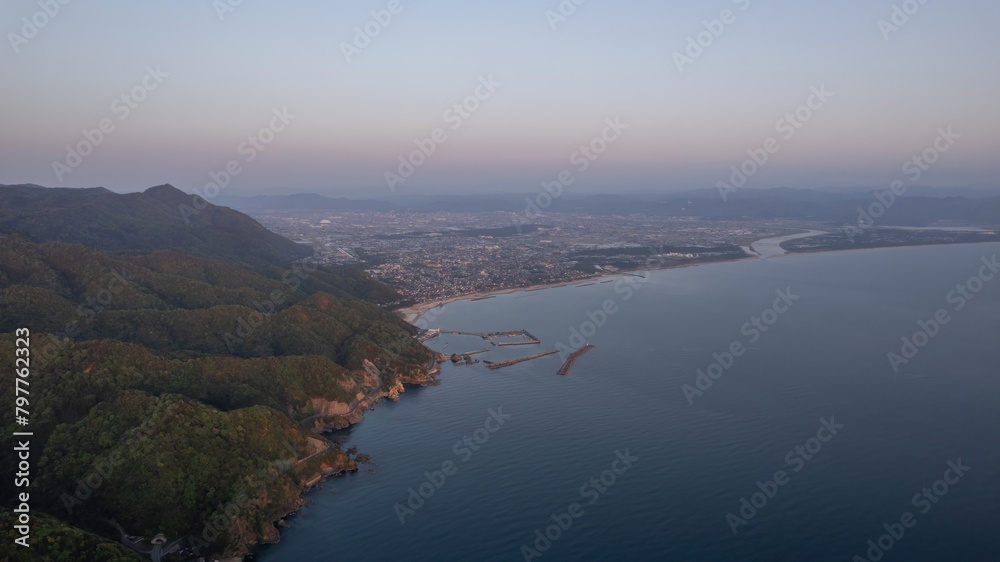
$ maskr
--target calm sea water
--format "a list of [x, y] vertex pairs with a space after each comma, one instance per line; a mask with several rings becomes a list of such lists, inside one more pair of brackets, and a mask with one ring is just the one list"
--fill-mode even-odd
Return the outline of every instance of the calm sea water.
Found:
[[[981, 271], [982, 258], [1000, 254], [1000, 244], [892, 249], [793, 256], [648, 273], [645, 284], [627, 276], [584, 287], [564, 287], [449, 304], [429, 321], [430, 326], [459, 331], [528, 330], [542, 339], [542, 345], [495, 348], [472, 336], [440, 336], [428, 344], [447, 353], [492, 348], [478, 358], [494, 360], [524, 356], [569, 343], [575, 328], [597, 347], [580, 358], [569, 377], [554, 375], [562, 360], [557, 354], [492, 372], [483, 365], [444, 367], [440, 386], [409, 390], [397, 403], [384, 403], [348, 432], [347, 446], [356, 445], [378, 463], [373, 469], [333, 480], [308, 495], [309, 506], [292, 519], [279, 544], [262, 550], [264, 561], [359, 560], [508, 560], [849, 561], [882, 554], [882, 561], [1000, 561], [995, 529], [1000, 519], [1000, 408], [1000, 278], [972, 285], [971, 300], [948, 293]], [[887, 357], [941, 308], [949, 318], [896, 373]], [[699, 369], [705, 370], [737, 341], [746, 351], [690, 404], [681, 386], [695, 387]], [[399, 511], [429, 478], [439, 483], [443, 464], [450, 473], [413, 512]], [[587, 323], [608, 300], [613, 313], [594, 331]], [[770, 313], [778, 290], [790, 291], [792, 304]], [[758, 335], [744, 324], [763, 314], [772, 324]], [[488, 421], [491, 409], [509, 417], [503, 424]], [[842, 426], [835, 435], [824, 429], [822, 419]], [[960, 461], [969, 471], [945, 472]], [[635, 460], [616, 463], [616, 451]], [[478, 450], [459, 444], [468, 435]], [[554, 528], [553, 513], [568, 529]]]

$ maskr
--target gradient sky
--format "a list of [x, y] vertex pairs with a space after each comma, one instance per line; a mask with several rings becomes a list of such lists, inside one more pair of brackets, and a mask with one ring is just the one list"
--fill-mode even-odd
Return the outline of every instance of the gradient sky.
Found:
[[[104, 187], [132, 192], [166, 182], [188, 191], [202, 186], [231, 159], [241, 162], [242, 172], [227, 188], [227, 193], [300, 192], [391, 195], [383, 175], [437, 127], [445, 128], [449, 139], [396, 191], [409, 193], [506, 191], [531, 192], [569, 167], [571, 154], [600, 133], [606, 118], [618, 116], [631, 127], [586, 172], [575, 172], [574, 191], [604, 192], [713, 187], [769, 137], [779, 138], [781, 149], [748, 183], [748, 187], [886, 187], [902, 173], [902, 162], [932, 145], [939, 127], [952, 126], [962, 137], [918, 183], [943, 187], [997, 187], [1000, 168], [1000, 32], [1000, 7], [995, 0], [929, 0], [886, 41], [877, 23], [891, 17], [894, 0], [790, 1], [724, 0], [706, 2], [587, 0], [553, 30], [545, 17], [560, 1], [401, 0], [402, 11], [348, 64], [340, 48], [389, 0], [288, 2], [245, 0], [221, 20], [211, 2], [71, 1], [15, 53], [9, 33], [22, 33], [23, 19], [40, 11], [38, 0], [4, 0], [0, 54], [0, 183]], [[60, 182], [51, 166], [104, 118], [112, 118], [116, 130]], [[699, 58], [679, 72], [671, 56], [727, 8], [736, 16]], [[823, 85], [835, 96], [786, 142], [775, 130], [775, 123], [807, 100], [811, 87]], [[443, 120], [443, 111], [473, 93], [481, 75], [503, 84], [456, 132]], [[273, 109], [285, 107], [297, 117], [250, 163], [238, 151], [241, 141], [269, 124]], [[150, 65], [170, 74], [124, 121], [111, 108], [115, 99], [140, 84]]]

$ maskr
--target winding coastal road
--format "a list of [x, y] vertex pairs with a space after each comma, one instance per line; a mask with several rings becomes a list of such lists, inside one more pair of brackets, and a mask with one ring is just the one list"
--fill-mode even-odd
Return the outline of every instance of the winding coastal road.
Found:
[[178, 550], [183, 539], [177, 539], [170, 543], [165, 545], [161, 542], [155, 542], [151, 550], [144, 550], [127, 540], [128, 535], [122, 526], [115, 521], [111, 520], [104, 520], [108, 523], [115, 527], [120, 534], [120, 539], [122, 544], [139, 554], [149, 555], [154, 562], [161, 562], [163, 557]]

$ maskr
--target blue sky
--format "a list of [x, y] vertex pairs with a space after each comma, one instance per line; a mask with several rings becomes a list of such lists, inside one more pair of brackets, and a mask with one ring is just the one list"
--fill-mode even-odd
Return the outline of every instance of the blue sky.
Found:
[[[167, 182], [189, 191], [202, 186], [234, 160], [241, 169], [226, 188], [230, 193], [315, 192], [330, 194], [533, 191], [564, 169], [575, 170], [574, 191], [604, 192], [713, 187], [769, 138], [780, 140], [780, 147], [746, 184], [750, 187], [885, 187], [900, 176], [903, 162], [931, 146], [939, 128], [951, 126], [961, 137], [921, 178], [920, 184], [947, 187], [997, 187], [1000, 117], [995, 99], [1000, 91], [1000, 6], [987, 0], [793, 2], [789, 0], [673, 2], [587, 0], [553, 28], [545, 12], [559, 12], [560, 1], [461, 2], [448, 0], [400, 0], [395, 16], [348, 63], [342, 49], [390, 1], [288, 2], [245, 0], [219, 18], [216, 2], [68, 1], [54, 16], [42, 18], [39, 0], [5, 0], [0, 56], [3, 132], [0, 136], [0, 183], [106, 187], [128, 192]], [[571, 154], [601, 135], [605, 120], [616, 116], [629, 127], [582, 173], [570, 163]], [[834, 94], [788, 140], [775, 131], [779, 120], [809, 100], [811, 88], [822, 86]], [[448, 136], [391, 192], [386, 177], [439, 127]], [[673, 57], [725, 10], [733, 12], [720, 34], [680, 71]], [[473, 94], [482, 77], [500, 83], [454, 130], [444, 111]], [[284, 108], [295, 117], [249, 162], [243, 142], [271, 124], [273, 112]], [[116, 99], [141, 85], [149, 67], [167, 74], [125, 117], [112, 109]], [[66, 153], [107, 118], [115, 129], [77, 163]], [[895, 5], [915, 12], [886, 39], [877, 22], [890, 20]], [[47, 20], [29, 40], [21, 18]]]

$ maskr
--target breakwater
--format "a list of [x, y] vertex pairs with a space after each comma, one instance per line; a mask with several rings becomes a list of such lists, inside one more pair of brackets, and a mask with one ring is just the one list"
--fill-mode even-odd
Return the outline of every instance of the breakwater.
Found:
[[557, 372], [558, 375], [568, 375], [577, 358], [596, 346], [588, 344], [573, 352], [572, 352]]
[[537, 344], [541, 343], [540, 339], [530, 333], [526, 330], [521, 330], [503, 331], [479, 333], [475, 332], [446, 331], [442, 330], [440, 333], [456, 335], [475, 336], [488, 341], [498, 338], [511, 337], [524, 337], [525, 341], [506, 342], [494, 343], [494, 345], [502, 346], [511, 345], [518, 345]]
[[558, 350], [553, 350], [551, 351], [545, 352], [521, 358], [508, 360], [489, 364], [488, 369], [498, 369], [522, 362], [531, 360], [556, 353], [558, 353]]

